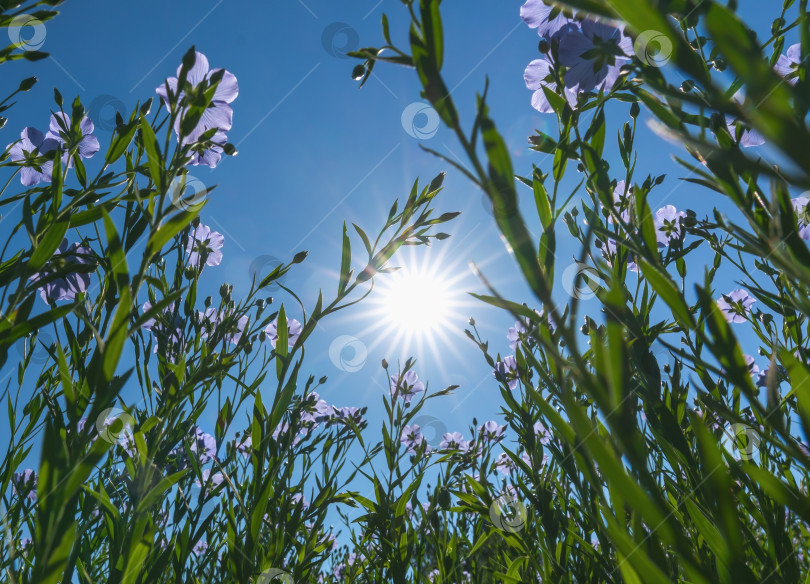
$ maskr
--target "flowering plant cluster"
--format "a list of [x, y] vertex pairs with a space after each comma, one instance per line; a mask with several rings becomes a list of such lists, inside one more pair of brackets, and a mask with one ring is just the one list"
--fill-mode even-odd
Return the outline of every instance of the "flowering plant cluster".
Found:
[[[5, 543], [0, 568], [10, 581], [40, 583], [266, 582], [483, 584], [493, 582], [801, 582], [810, 574], [810, 446], [808, 295], [810, 288], [810, 155], [807, 2], [785, 1], [763, 43], [728, 5], [711, 0], [660, 2], [653, 0], [526, 0], [519, 12], [528, 30], [538, 32], [540, 55], [525, 68], [526, 105], [557, 122], [557, 131], [529, 136], [529, 148], [540, 155], [530, 169], [515, 169], [483, 90], [467, 129], [443, 76], [445, 41], [440, 0], [405, 0], [409, 48], [394, 46], [388, 16], [383, 18], [384, 47], [357, 50], [354, 77], [364, 83], [378, 62], [411, 66], [435, 114], [458, 138], [467, 160], [442, 158], [485, 193], [500, 231], [532, 295], [513, 299], [482, 279], [489, 292], [475, 296], [515, 323], [497, 339], [484, 339], [473, 317], [465, 333], [493, 372], [483, 390], [502, 401], [499, 416], [451, 428], [425, 411], [458, 387], [434, 390], [413, 358], [393, 366], [383, 359], [382, 420], [369, 420], [367, 407], [323, 399], [330, 380], [305, 373], [304, 348], [321, 320], [364, 299], [400, 248], [447, 238], [433, 229], [456, 215], [431, 216], [444, 173], [394, 204], [375, 240], [356, 227], [367, 261], [361, 272], [352, 270], [352, 241], [344, 224], [337, 293], [307, 308], [290, 289], [287, 303], [268, 297], [269, 287], [306, 258], [305, 251], [259, 280], [242, 299], [224, 282], [217, 297], [198, 298], [201, 282], [220, 274], [229, 249], [227, 238], [202, 220], [207, 195], [184, 196], [190, 165], [216, 166], [236, 149], [227, 142], [239, 91], [237, 77], [191, 47], [173, 76], [127, 117], [120, 113], [109, 145], [103, 149], [79, 97], [67, 109], [59, 92], [46, 134], [31, 125], [3, 150], [0, 165], [10, 176], [0, 196], [23, 202], [24, 210], [0, 258], [0, 363], [11, 364], [15, 343], [22, 347], [13, 392], [7, 390], [9, 444], [0, 467]], [[675, 139], [684, 180], [640, 174], [649, 155], [639, 141]], [[674, 191], [716, 196], [716, 208], [702, 216]], [[12, 95], [31, 89], [31, 77]], [[17, 47], [0, 52], [1, 65]]]
[[[807, 335], [808, 234], [806, 93], [807, 5], [788, 2], [776, 7], [770, 37], [761, 41], [735, 13], [736, 3], [615, 0], [526, 0], [519, 11], [526, 27], [537, 32], [540, 57], [529, 61], [524, 73], [528, 106], [556, 121], [556, 130], [529, 135], [529, 148], [542, 155], [531, 169], [515, 169], [487, 102], [487, 89], [478, 97], [475, 121], [466, 128], [442, 74], [446, 46], [439, 1], [409, 1], [410, 51], [394, 45], [384, 19], [385, 46], [355, 51], [363, 82], [380, 62], [414, 66], [424, 95], [463, 148], [467, 161], [445, 159], [488, 195], [497, 225], [534, 297], [515, 299], [492, 287], [479, 299], [510, 314], [516, 321], [500, 341], [482, 338], [472, 318], [467, 335], [480, 349], [501, 389], [505, 431], [480, 429], [500, 445], [490, 467], [464, 466], [459, 456], [481, 455], [476, 436], [448, 431], [439, 447], [452, 448], [433, 493], [442, 511], [426, 553], [412, 573], [430, 582], [626, 582], [801, 581], [809, 573], [807, 491], [810, 480], [807, 401], [802, 385], [810, 371]], [[687, 176], [680, 181], [639, 173], [656, 155], [638, 147], [639, 141], [669, 140]], [[367, 560], [365, 581], [397, 580], [395, 566], [405, 551], [357, 542]], [[418, 425], [408, 424], [401, 436], [415, 462], [429, 458], [434, 449]], [[688, 206], [703, 192], [716, 197], [715, 211], [704, 217]], [[578, 251], [572, 258], [559, 254], [573, 242]], [[494, 470], [504, 478], [501, 483], [483, 480]], [[579, 184], [572, 195], [561, 192], [566, 184]]]
[[[12, 582], [270, 582], [274, 570], [332, 576], [345, 559], [329, 514], [351, 502], [348, 486], [358, 471], [343, 472], [368, 425], [365, 406], [329, 403], [317, 393], [329, 380], [303, 374], [303, 347], [319, 322], [363, 299], [399, 248], [446, 238], [434, 229], [456, 214], [432, 215], [444, 174], [420, 188], [417, 180], [404, 206], [396, 203], [373, 242], [356, 226], [369, 260], [361, 272], [351, 270], [352, 242], [345, 229], [337, 294], [306, 308], [289, 289], [289, 301], [278, 304], [268, 293], [272, 285], [307, 257], [305, 250], [255, 281], [246, 297], [236, 298], [231, 284], [221, 284], [218, 298], [197, 296], [205, 280], [222, 276], [218, 268], [228, 258], [228, 241], [201, 217], [212, 189], [186, 196], [190, 166], [215, 167], [236, 150], [227, 141], [239, 92], [236, 74], [210, 65], [207, 56], [191, 47], [176, 72], [155, 90], [158, 98], [139, 104], [129, 115], [118, 111], [109, 144], [103, 147], [80, 97], [67, 106], [58, 90], [47, 133], [30, 125], [1, 152], [0, 166], [7, 175], [0, 193], [6, 203], [20, 200], [21, 214], [4, 214], [4, 223], [16, 221], [0, 258], [1, 295], [0, 362], [16, 369], [15, 390], [2, 395], [8, 406], [6, 453], [0, 465], [4, 541], [0, 570]], [[408, 402], [426, 387], [411, 373], [403, 375], [400, 396]], [[2, 32], [11, 22], [4, 5], [0, 10]], [[37, 81], [29, 77], [12, 96], [30, 89]], [[1, 64], [19, 46], [0, 53]], [[0, 103], [1, 113], [11, 108], [8, 99]], [[36, 13], [45, 20], [57, 13]]]

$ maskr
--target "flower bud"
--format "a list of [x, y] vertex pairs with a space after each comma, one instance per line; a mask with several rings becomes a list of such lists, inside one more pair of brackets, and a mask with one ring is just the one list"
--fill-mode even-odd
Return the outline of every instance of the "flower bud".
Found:
[[183, 69], [187, 72], [192, 69], [196, 61], [196, 54], [195, 47], [192, 45], [190, 49], [185, 53], [182, 59], [182, 65]]
[[445, 487], [439, 491], [438, 496], [438, 502], [440, 507], [445, 510], [449, 509], [451, 504], [451, 499], [449, 491]]
[[38, 78], [34, 76], [25, 79], [21, 82], [19, 86], [18, 91], [25, 92], [29, 91], [37, 82]]
[[139, 109], [139, 113], [143, 116], [144, 116], [148, 115], [151, 109], [153, 99], [151, 97], [145, 102], [143, 103]]
[[361, 80], [365, 76], [366, 72], [365, 66], [362, 64], [360, 64], [355, 66], [352, 72], [352, 79], [357, 80]]
[[550, 50], [550, 45], [547, 39], [544, 38], [539, 41], [538, 48], [539, 52], [543, 54], [547, 54]]
[[386, 359], [384, 357], [382, 360], [382, 365], [383, 369], [388, 369], [388, 363]]
[[631, 117], [635, 119], [639, 115], [640, 111], [640, 107], [637, 102], [635, 102], [631, 105], [630, 112]]

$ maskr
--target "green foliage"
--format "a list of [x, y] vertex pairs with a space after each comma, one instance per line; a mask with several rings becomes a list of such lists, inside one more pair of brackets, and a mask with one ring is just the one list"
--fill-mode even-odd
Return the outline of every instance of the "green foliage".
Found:
[[[479, 299], [512, 313], [528, 330], [515, 353], [521, 392], [504, 390], [504, 415], [530, 454], [534, 421], [553, 429], [549, 465], [524, 467], [513, 483], [529, 506], [527, 528], [510, 535], [487, 523], [487, 506], [475, 506], [476, 497], [459, 491], [459, 512], [439, 528], [449, 532], [470, 521], [487, 532], [497, 552], [476, 568], [471, 581], [632, 582], [798, 582], [807, 572], [805, 506], [809, 458], [799, 433], [808, 435], [804, 365], [808, 307], [805, 301], [810, 264], [788, 193], [807, 189], [806, 98], [803, 63], [793, 87], [772, 71], [786, 31], [799, 25], [805, 50], [806, 1], [793, 23], [786, 23], [787, 1], [770, 40], [761, 45], [730, 8], [714, 2], [676, 2], [563, 0], [556, 5], [626, 22], [634, 37], [652, 30], [672, 48], [665, 57], [688, 78], [682, 87], [671, 86], [670, 77], [642, 60], [634, 60], [610, 91], [589, 93], [573, 108], [549, 86], [543, 91], [559, 122], [559, 137], [540, 133], [531, 139], [534, 150], [555, 155], [551, 171], [535, 168], [531, 179], [517, 178], [531, 188], [543, 231], [538, 242], [530, 237], [519, 207], [512, 163], [486, 105], [486, 88], [478, 100], [476, 118], [469, 133], [461, 126], [452, 97], [442, 92], [441, 60], [448, 47], [425, 40], [442, 38], [438, 0], [408, 1], [412, 57], [391, 46], [388, 17], [383, 18], [386, 47], [415, 66], [423, 92], [464, 148], [471, 168], [460, 169], [492, 199], [496, 222], [543, 311], [537, 314], [491, 290]], [[748, 222], [747, 229], [722, 218], [684, 221], [685, 234], [659, 251], [655, 223], [646, 197], [665, 178], [649, 177], [631, 190], [635, 206], [627, 216], [619, 209], [603, 155], [606, 140], [604, 104], [611, 99], [633, 103], [618, 142], [627, 185], [632, 185], [637, 156], [633, 149], [638, 103], [701, 165], [680, 161], [691, 173], [686, 180], [726, 196]], [[763, 397], [753, 382], [740, 343], [714, 300], [719, 295], [713, 275], [724, 261], [739, 269], [745, 287], [783, 321], [758, 310], [745, 317], [760, 341], [760, 353], [770, 358]], [[553, 298], [558, 218], [583, 247], [572, 289], [579, 291], [585, 280], [601, 305], [602, 323], [585, 315], [583, 348], [575, 323], [581, 310], [578, 291], [567, 304]], [[767, 160], [748, 157], [717, 116], [734, 115], [739, 128], [754, 128], [794, 164], [788, 173]], [[556, 197], [569, 160], [578, 163], [587, 195], [581, 204], [587, 229], [575, 224], [580, 209], [566, 210]], [[707, 243], [717, 258], [702, 280], [687, 280], [687, 254]], [[367, 567], [392, 565], [393, 557], [378, 549]], [[730, 89], [712, 72], [727, 67], [736, 77]], [[560, 511], [542, 500], [550, 484], [559, 495]], [[380, 52], [368, 49], [355, 54], [370, 69]], [[502, 358], [490, 356], [487, 343], [468, 331], [491, 365]], [[637, 286], [628, 280], [628, 261], [641, 267]], [[459, 536], [468, 545], [475, 544], [475, 526]], [[594, 237], [600, 242], [605, 262], [591, 254]], [[685, 400], [694, 391], [700, 408], [690, 409]], [[441, 581], [455, 582], [438, 561]], [[729, 99], [739, 87], [745, 92], [744, 102]], [[793, 389], [783, 396], [778, 387], [784, 378]], [[757, 458], [733, 455], [755, 449]], [[485, 159], [475, 142], [483, 136]], [[386, 577], [382, 567], [368, 581]], [[771, 59], [763, 54], [771, 44], [775, 51]], [[653, 355], [655, 345], [668, 350]], [[473, 489], [483, 499], [487, 489]]]
[[[258, 281], [241, 300], [223, 283], [218, 300], [197, 298], [208, 250], [195, 266], [188, 246], [211, 188], [183, 199], [192, 154], [212, 145], [210, 128], [193, 144], [184, 143], [212, 102], [222, 71], [194, 88], [185, 79], [195, 60], [194, 47], [185, 54], [177, 86], [151, 115], [151, 99], [120, 119], [97, 177], [88, 176], [75, 145], [62, 154], [33, 152], [25, 161], [0, 160], [10, 170], [53, 163], [53, 182], [16, 192], [7, 182], [0, 205], [22, 204], [10, 234], [25, 243], [13, 256], [0, 258], [0, 364], [13, 343], [24, 340], [27, 351], [5, 393], [10, 443], [0, 466], [7, 551], [0, 555], [0, 569], [12, 582], [328, 582], [460, 583], [518, 582], [800, 582], [810, 571], [808, 477], [810, 256], [802, 233], [808, 214], [791, 196], [808, 188], [807, 75], [803, 60], [787, 80], [773, 72], [787, 32], [799, 28], [804, 56], [810, 48], [806, 0], [784, 3], [769, 40], [760, 43], [729, 5], [709, 0], [561, 0], [555, 8], [624, 21], [637, 43], [651, 30], [669, 45], [668, 70], [637, 55], [622, 69], [613, 86], [566, 96], [564, 67], [554, 65], [552, 84], [541, 89], [559, 127], [530, 137], [531, 149], [554, 157], [520, 177], [487, 102], [488, 81], [475, 101], [475, 117], [467, 128], [442, 75], [447, 45], [440, 0], [403, 0], [408, 23], [382, 17], [383, 47], [359, 49], [353, 75], [363, 86], [378, 61], [413, 67], [423, 95], [463, 147], [467, 162], [442, 158], [482, 190], [539, 310], [490, 286], [476, 298], [515, 317], [513, 357], [494, 353], [471, 319], [467, 335], [496, 373], [512, 442], [503, 441], [497, 423], [473, 420], [461, 445], [422, 439], [419, 427], [441, 426], [422, 412], [425, 404], [456, 389], [415, 389], [414, 360], [386, 370], [390, 386], [380, 429], [369, 429], [362, 410], [328, 407], [314, 392], [329, 380], [306, 373], [305, 347], [321, 320], [368, 297], [376, 279], [393, 270], [397, 251], [448, 237], [434, 229], [458, 213], [433, 214], [444, 173], [394, 203], [377, 234], [344, 223], [335, 296], [321, 294], [308, 309], [280, 279], [307, 257], [305, 250]], [[660, 133], [683, 144], [684, 184], [719, 197], [738, 219], [684, 214], [665, 243], [650, 201], [666, 176], [639, 176], [635, 126], [643, 108]], [[65, 303], [35, 304], [41, 288], [71, 274], [90, 274], [93, 284]], [[769, 366], [756, 381], [737, 332], [748, 326]], [[742, 140], [754, 128], [790, 166], [748, 154]], [[720, 282], [721, 270], [733, 270], [762, 310], [741, 305]], [[56, 251], [71, 234], [90, 250], [85, 264], [69, 263]], [[41, 450], [36, 489], [27, 491], [20, 469], [34, 447]], [[333, 550], [329, 520], [334, 509], [342, 515], [350, 545]], [[0, 3], [0, 26], [8, 28], [15, 14], [52, 2]], [[613, 121], [607, 112], [627, 112], [616, 135], [617, 169], [607, 164]], [[0, 61], [45, 56], [18, 43], [0, 51]], [[86, 111], [76, 98], [63, 125], [65, 135], [75, 133]], [[573, 264], [559, 266], [563, 239], [580, 247]], [[277, 284], [293, 299], [275, 309], [267, 290]], [[28, 77], [0, 107], [2, 113], [36, 81]], [[197, 425], [204, 411], [217, 413], [212, 436]], [[392, 27], [408, 33], [406, 51], [391, 43]], [[127, 386], [137, 387], [143, 399], [129, 405], [121, 398]], [[559, 192], [572, 175], [577, 185], [570, 195]], [[56, 13], [41, 9], [30, 14], [44, 22]], [[38, 390], [21, 405], [24, 383]], [[698, 250], [714, 261], [704, 266], [695, 262]], [[530, 229], [535, 211], [541, 230], [537, 237]], [[36, 372], [33, 350], [46, 354]], [[675, 87], [674, 69], [687, 80]], [[362, 270], [351, 269], [359, 250]]]

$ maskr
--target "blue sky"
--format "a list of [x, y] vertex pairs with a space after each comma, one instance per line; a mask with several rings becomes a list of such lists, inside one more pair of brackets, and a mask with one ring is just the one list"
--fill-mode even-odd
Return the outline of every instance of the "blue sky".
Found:
[[[395, 42], [406, 48], [407, 12], [399, 0], [365, 0], [349, 3], [309, 0], [232, 4], [221, 0], [123, 3], [74, 0], [61, 7], [62, 14], [48, 24], [44, 49], [53, 58], [34, 64], [16, 62], [3, 66], [9, 88], [33, 73], [41, 81], [10, 113], [9, 123], [0, 131], [7, 144], [15, 140], [24, 126], [47, 127], [54, 86], [68, 99], [80, 95], [95, 122], [103, 150], [109, 144], [111, 108], [132, 109], [137, 102], [154, 96], [154, 89], [175, 72], [183, 53], [193, 44], [208, 57], [212, 67], [223, 67], [237, 75], [241, 94], [234, 103], [234, 124], [229, 136], [240, 152], [211, 172], [205, 167], [192, 168], [190, 173], [207, 185], [219, 184], [201, 220], [226, 236], [222, 265], [205, 270], [202, 284], [214, 295], [222, 282], [233, 283], [237, 297], [248, 289], [251, 263], [263, 255], [288, 260], [297, 252], [308, 249], [310, 256], [285, 279], [311, 309], [321, 287], [327, 296], [335, 292], [343, 220], [356, 223], [372, 234], [382, 224], [395, 197], [404, 199], [417, 176], [425, 184], [440, 171], [447, 170], [446, 188], [437, 201], [438, 212], [463, 211], [461, 216], [443, 229], [453, 237], [393, 261], [413, 269], [435, 265], [454, 282], [454, 291], [463, 301], [442, 331], [408, 347], [396, 346], [394, 333], [374, 329], [380, 317], [367, 302], [323, 323], [307, 348], [307, 372], [330, 377], [321, 397], [340, 406], [370, 406], [372, 419], [382, 411], [381, 396], [387, 387], [380, 359], [395, 363], [413, 354], [418, 360], [416, 371], [435, 390], [454, 383], [461, 386], [454, 395], [433, 402], [424, 412], [441, 418], [449, 431], [465, 431], [475, 415], [481, 421], [499, 416], [499, 389], [477, 348], [462, 333], [471, 315], [494, 352], [509, 353], [506, 331], [513, 319], [464, 296], [466, 291], [485, 291], [467, 265], [473, 260], [500, 291], [518, 302], [532, 299], [482, 202], [482, 195], [464, 177], [419, 148], [420, 143], [454, 158], [463, 155], [452, 134], [442, 128], [425, 141], [409, 135], [402, 117], [409, 105], [421, 101], [414, 70], [380, 65], [362, 91], [350, 75], [356, 62], [340, 55], [345, 45], [373, 46], [382, 44], [380, 18], [387, 12]], [[519, 1], [474, 0], [463, 3], [444, 3], [446, 53], [444, 74], [464, 120], [472, 121], [476, 94], [490, 76], [490, 109], [512, 152], [518, 174], [530, 175], [532, 162], [548, 170], [551, 159], [525, 149], [526, 137], [554, 120], [533, 110], [522, 78], [525, 65], [537, 56], [537, 35], [519, 21]], [[641, 124], [638, 141], [640, 182], [645, 174], [667, 174], [667, 181], [651, 195], [654, 210], [665, 203], [695, 210], [700, 218], [723, 201], [700, 188], [676, 180], [686, 174], [669, 157], [681, 149], [663, 142]], [[340, 371], [329, 359], [329, 345], [343, 334], [358, 338], [369, 351], [365, 366], [357, 372]], [[766, 36], [768, 23], [758, 15], [760, 3], [741, 1], [741, 14]], [[558, 255], [557, 290], [561, 302], [567, 298], [559, 282], [565, 268], [573, 262], [574, 247], [562, 245]], [[620, 109], [608, 132], [618, 168], [615, 134], [626, 116]], [[530, 191], [523, 189], [522, 210], [530, 218], [533, 206]], [[91, 174], [100, 167], [100, 159], [88, 163]], [[415, 118], [417, 129], [428, 120]]]

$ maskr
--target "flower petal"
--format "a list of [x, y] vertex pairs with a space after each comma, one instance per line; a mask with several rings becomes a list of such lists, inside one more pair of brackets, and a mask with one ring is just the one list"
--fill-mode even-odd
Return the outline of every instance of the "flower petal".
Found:
[[536, 90], [532, 96], [531, 103], [532, 107], [541, 113], [553, 113], [553, 109], [545, 94], [545, 92], [541, 89]]
[[80, 157], [85, 158], [90, 158], [99, 151], [100, 147], [98, 139], [95, 135], [89, 134], [91, 135], [85, 135], [83, 139], [80, 141], [78, 149]]
[[[198, 51], [195, 51], [195, 62], [191, 69], [188, 71], [186, 79], [192, 86], [196, 86], [204, 80], [208, 74], [210, 69], [208, 60], [206, 56]], [[178, 70], [178, 77], [180, 76], [180, 72], [182, 68], [182, 63]]]
[[546, 80], [552, 69], [551, 63], [544, 59], [536, 59], [528, 64], [524, 72], [524, 80], [528, 89], [533, 90], [538, 90], [544, 85], [548, 86], [550, 82]]
[[[213, 98], [214, 101], [220, 101], [226, 103], [230, 103], [234, 101], [239, 94], [237, 78], [231, 73], [226, 70], [221, 80], [218, 85]], [[222, 69], [215, 69], [213, 72], [218, 71]]]

